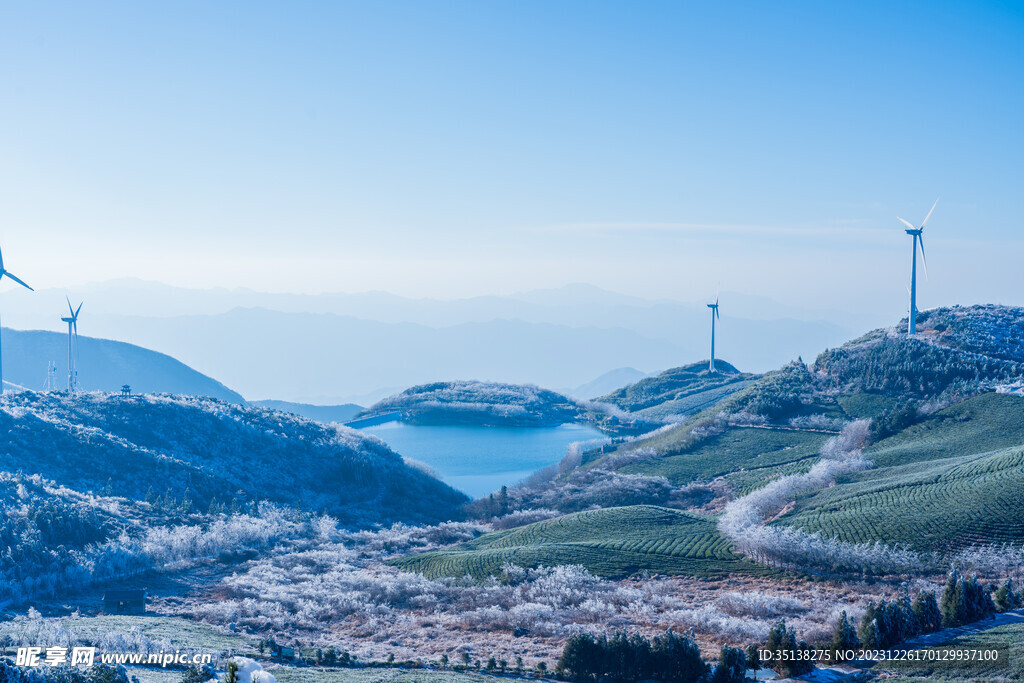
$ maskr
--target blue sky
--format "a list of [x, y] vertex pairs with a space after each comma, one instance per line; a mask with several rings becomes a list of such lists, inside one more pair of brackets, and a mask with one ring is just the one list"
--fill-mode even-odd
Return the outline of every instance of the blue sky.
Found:
[[937, 195], [943, 197], [926, 233], [931, 278], [921, 289], [921, 306], [985, 300], [1024, 304], [1021, 189], [1024, 185], [1024, 5], [1017, 3], [346, 2], [0, 3], [0, 240], [10, 269], [42, 288], [131, 276], [197, 286], [236, 286], [295, 292], [386, 290], [412, 295], [463, 296], [584, 282], [643, 296], [694, 299], [725, 289], [842, 308], [880, 306], [903, 312], [910, 245], [894, 216], [920, 221]]

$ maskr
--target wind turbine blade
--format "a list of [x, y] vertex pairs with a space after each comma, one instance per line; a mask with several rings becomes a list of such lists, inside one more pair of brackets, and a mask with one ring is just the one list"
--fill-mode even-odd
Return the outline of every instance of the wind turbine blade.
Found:
[[84, 302], [83, 301], [75, 311], [74, 313], [74, 317], [77, 321], [77, 318]]
[[35, 290], [26, 283], [11, 273], [3, 270], [3, 274], [24, 287], [31, 291]]
[[900, 217], [896, 218], [908, 228], [911, 229], [915, 229], [915, 226]]
[[2, 252], [1, 250], [0, 253], [0, 272], [4, 271]]
[[936, 207], [939, 200], [938, 197], [922, 223], [920, 227], [923, 229], [930, 218]]
[[66, 300], [69, 307], [69, 309], [70, 317], [74, 318], [74, 310], [69, 298], [69, 297], [66, 296]]
[[930, 279], [928, 275], [927, 261], [923, 244], [923, 235], [918, 236], [922, 257], [922, 261], [924, 268], [926, 278]]
[[720, 315], [719, 310], [717, 305], [716, 304], [715, 311], [716, 318], [720, 319]]

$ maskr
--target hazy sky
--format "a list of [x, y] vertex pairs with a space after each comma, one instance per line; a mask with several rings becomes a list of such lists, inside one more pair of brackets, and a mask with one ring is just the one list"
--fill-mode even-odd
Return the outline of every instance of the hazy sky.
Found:
[[1024, 303], [1021, 189], [1024, 185], [1024, 5], [1018, 3], [858, 3], [512, 2], [0, 2], [0, 238], [8, 268], [41, 288], [130, 276], [181, 284], [302, 292], [384, 289], [404, 294], [450, 296], [501, 293], [580, 281], [638, 295], [694, 299], [727, 289], [835, 307], [887, 306], [895, 317], [904, 310], [911, 243], [894, 216], [920, 221], [937, 195], [943, 197], [926, 233], [931, 280], [922, 285], [921, 306], [980, 300]]

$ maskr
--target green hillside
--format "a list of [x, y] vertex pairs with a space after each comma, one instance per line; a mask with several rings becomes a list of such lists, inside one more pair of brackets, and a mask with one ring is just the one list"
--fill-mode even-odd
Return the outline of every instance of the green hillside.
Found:
[[571, 514], [510, 530], [490, 533], [454, 548], [415, 555], [397, 560], [393, 563], [405, 570], [420, 572], [430, 577], [468, 575], [479, 578], [498, 573], [506, 562], [528, 567], [580, 564], [596, 575], [607, 577], [622, 577], [646, 570], [655, 573], [707, 576], [735, 572], [768, 571], [735, 555], [726, 540], [718, 534], [715, 518], [647, 505], [601, 509]]
[[893, 436], [878, 442], [866, 451], [866, 456], [880, 467], [987, 452], [1018, 445], [1024, 444], [1024, 398], [1006, 394], [985, 393], [971, 398], [935, 413]]
[[681, 486], [696, 480], [708, 481], [718, 476], [744, 471], [762, 471], [762, 479], [770, 478], [778, 466], [814, 458], [829, 434], [791, 430], [738, 427], [730, 429], [699, 443], [691, 450], [627, 466], [620, 471], [625, 473], [664, 476], [672, 483]]
[[978, 544], [1024, 540], [1024, 506], [1020, 506], [1020, 491], [1024, 489], [1024, 447], [1014, 447], [990, 453], [962, 456], [866, 471], [845, 482], [824, 490], [799, 502], [794, 510], [780, 519], [777, 523], [799, 527], [850, 542], [881, 542], [907, 545], [917, 550], [955, 550]]
[[673, 415], [690, 415], [709, 407], [748, 385], [757, 375], [742, 373], [725, 361], [716, 360], [716, 372], [709, 372], [707, 360], [692, 364], [667, 370], [656, 376], [644, 378], [601, 397], [599, 401], [611, 404], [649, 420], [663, 419]]

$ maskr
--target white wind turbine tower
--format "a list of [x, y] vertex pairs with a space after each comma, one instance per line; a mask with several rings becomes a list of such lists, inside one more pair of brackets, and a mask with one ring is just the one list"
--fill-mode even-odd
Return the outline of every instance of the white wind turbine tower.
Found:
[[[5, 276], [24, 287], [30, 291], [34, 291], [34, 289], [13, 274], [6, 270], [3, 263], [2, 252], [0, 252], [0, 281]], [[2, 394], [4, 390], [2, 367], [2, 344], [0, 344], [0, 394]]]
[[78, 316], [84, 302], [80, 304], [77, 310], [72, 307], [69, 299], [67, 299], [70, 313], [69, 317], [63, 317], [60, 319], [68, 324], [68, 390], [69, 394], [73, 394], [77, 392], [77, 371], [74, 352], [77, 350], [77, 322]]
[[918, 244], [920, 243], [921, 254], [926, 276], [927, 276], [927, 266], [925, 253], [923, 245], [923, 231], [939, 200], [938, 197], [920, 226], [916, 228], [909, 222], [899, 217], [898, 220], [906, 226], [905, 232], [913, 237], [912, 268], [910, 290], [910, 304], [909, 313], [908, 334], [913, 335], [916, 331], [916, 316], [918, 311], [916, 303], [916, 275], [917, 269], [916, 262]]
[[711, 354], [709, 368], [709, 372], [715, 372], [715, 325], [716, 321], [719, 317], [719, 298], [716, 293], [716, 301], [712, 304], [707, 304], [708, 308], [711, 309]]

